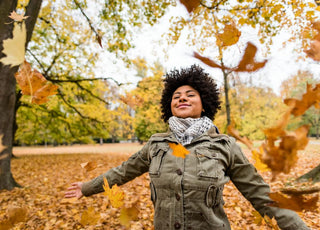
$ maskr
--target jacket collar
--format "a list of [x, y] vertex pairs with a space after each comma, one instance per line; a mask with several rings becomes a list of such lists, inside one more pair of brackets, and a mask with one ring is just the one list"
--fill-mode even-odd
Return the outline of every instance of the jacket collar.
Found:
[[[228, 138], [228, 136], [224, 134], [221, 134], [217, 133], [216, 128], [217, 127], [212, 127], [202, 135], [194, 139], [190, 144], [200, 141], [207, 140], [213, 141], [211, 140], [214, 139], [214, 141], [225, 140], [229, 139]], [[162, 141], [167, 140], [165, 141], [171, 142], [178, 143], [178, 142], [173, 133], [169, 128], [168, 131], [164, 133], [159, 133], [155, 134], [150, 138], [155, 141]]]

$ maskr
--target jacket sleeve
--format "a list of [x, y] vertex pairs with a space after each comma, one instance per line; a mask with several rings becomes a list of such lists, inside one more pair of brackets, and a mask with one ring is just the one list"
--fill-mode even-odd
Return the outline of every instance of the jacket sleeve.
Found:
[[113, 168], [93, 179], [89, 181], [84, 183], [81, 190], [84, 196], [88, 196], [99, 193], [104, 191], [103, 186], [104, 182], [103, 178], [106, 178], [111, 189], [114, 184], [122, 185], [131, 180], [139, 176], [148, 171], [149, 167], [148, 156], [148, 149], [149, 143], [147, 143], [141, 150], [131, 156], [127, 161], [123, 162], [120, 166]]
[[263, 216], [267, 215], [271, 218], [275, 217], [279, 227], [285, 230], [309, 230], [309, 229], [298, 215], [298, 214], [291, 210], [268, 206], [272, 201], [269, 197], [270, 189], [269, 185], [265, 183], [263, 179], [256, 169], [248, 160], [243, 153], [239, 145], [235, 143], [234, 138], [231, 142], [230, 149], [231, 158], [230, 159], [230, 166], [228, 170], [228, 174], [234, 184], [247, 200], [249, 200], [255, 209]]

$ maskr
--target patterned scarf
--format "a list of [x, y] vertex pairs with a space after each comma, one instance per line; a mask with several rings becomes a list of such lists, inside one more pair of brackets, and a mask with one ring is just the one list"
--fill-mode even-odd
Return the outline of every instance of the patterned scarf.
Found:
[[[212, 122], [208, 117], [204, 116], [200, 118], [180, 118], [173, 116], [168, 119], [170, 129], [174, 134], [178, 141], [183, 145], [189, 144], [195, 137], [199, 136], [208, 130], [213, 127], [215, 127]], [[216, 129], [219, 134], [217, 127]]]

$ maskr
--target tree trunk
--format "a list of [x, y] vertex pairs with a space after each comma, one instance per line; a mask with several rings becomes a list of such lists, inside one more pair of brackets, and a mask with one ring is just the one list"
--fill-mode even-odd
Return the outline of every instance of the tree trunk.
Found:
[[[13, 136], [15, 117], [16, 93], [16, 83], [14, 75], [18, 69], [18, 65], [14, 67], [0, 63], [0, 135], [3, 135], [2, 144], [6, 147], [0, 154], [0, 190], [5, 189], [10, 190], [19, 185], [14, 179], [11, 172], [11, 162], [13, 142], [14, 137]], [[17, 0], [1, 0], [0, 3], [0, 58], [6, 56], [2, 53], [3, 49], [3, 40], [13, 37], [12, 36], [13, 23], [7, 23], [13, 21], [8, 17], [12, 11], [16, 9], [17, 4]], [[26, 45], [30, 41], [32, 32], [41, 6], [42, 0], [30, 0], [26, 10], [26, 16], [30, 17], [26, 20], [27, 36], [27, 40]]]
[[225, 99], [226, 112], [227, 120], [227, 126], [230, 125], [231, 121], [230, 108], [230, 104], [228, 92], [229, 91], [228, 76], [228, 72], [227, 74], [224, 70], [223, 72], [224, 82]]
[[311, 170], [305, 174], [301, 176], [297, 179], [298, 181], [309, 180], [311, 179], [314, 183], [319, 182], [320, 182], [320, 163], [319, 165]]

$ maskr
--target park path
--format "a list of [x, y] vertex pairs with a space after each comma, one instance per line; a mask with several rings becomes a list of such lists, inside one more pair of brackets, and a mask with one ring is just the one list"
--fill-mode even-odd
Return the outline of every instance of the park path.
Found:
[[83, 145], [61, 146], [49, 146], [45, 147], [45, 146], [22, 147], [13, 147], [13, 153], [15, 156], [26, 155], [30, 155], [53, 154], [101, 154], [114, 153], [131, 154], [136, 152], [140, 150], [143, 145], [136, 143], [114, 143], [110, 144], [105, 144]]

